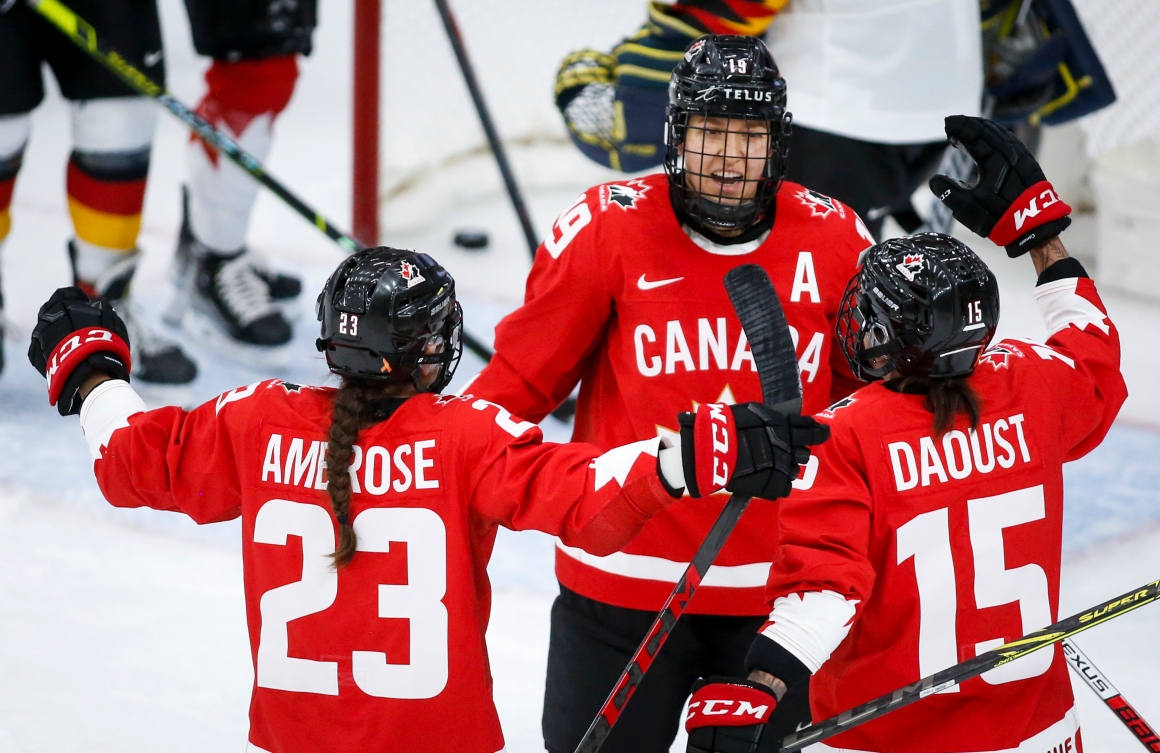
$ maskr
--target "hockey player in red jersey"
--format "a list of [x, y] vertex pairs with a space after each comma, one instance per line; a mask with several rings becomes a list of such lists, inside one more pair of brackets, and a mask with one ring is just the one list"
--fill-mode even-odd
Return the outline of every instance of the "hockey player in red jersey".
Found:
[[[595, 186], [565, 210], [538, 251], [527, 285], [525, 304], [502, 321], [496, 332], [496, 355], [469, 389], [534, 422], [543, 418], [580, 383], [574, 438], [604, 448], [678, 433], [672, 416], [696, 403], [760, 400], [760, 387], [746, 339], [718, 280], [739, 263], [757, 263], [767, 271], [781, 298], [797, 349], [807, 414], [821, 409], [859, 386], [831, 338], [843, 289], [856, 268], [859, 254], [873, 242], [855, 213], [835, 200], [781, 179], [790, 135], [790, 115], [785, 110], [786, 85], [763, 42], [753, 37], [707, 35], [692, 43], [672, 75], [665, 173]], [[725, 502], [720, 496], [660, 513], [622, 553], [600, 558], [560, 542], [555, 569], [563, 591], [553, 610], [544, 722], [548, 750], [571, 753]], [[667, 750], [676, 734], [688, 686], [701, 674], [739, 672], [750, 637], [766, 613], [762, 589], [775, 550], [766, 532], [776, 527], [776, 506], [757, 503], [746, 512], [667, 645], [604, 746], [606, 751]]]
[[658, 437], [604, 451], [590, 444], [546, 444], [536, 426], [481, 398], [441, 396], [460, 357], [461, 315], [452, 278], [428, 256], [380, 247], [359, 252], [339, 265], [319, 299], [320, 347], [343, 386], [337, 390], [269, 380], [230, 391], [191, 412], [170, 408], [146, 412], [129, 383], [125, 327], [111, 307], [89, 302], [78, 288], [61, 289], [42, 307], [28, 356], [49, 382], [49, 398], [63, 414], [79, 412], [101, 489], [112, 505], [181, 511], [200, 523], [242, 519], [245, 592], [255, 674], [248, 750], [281, 753], [347, 752], [490, 753], [503, 749], [484, 641], [491, 602], [486, 567], [498, 526], [545, 531], [597, 556], [610, 554], [630, 540], [650, 517], [680, 498], [688, 467], [699, 488], [775, 498], [783, 493], [811, 445], [824, 439], [826, 431], [808, 419], [779, 417], [758, 405], [704, 406], [693, 419], [721, 431], [736, 460], [728, 480], [717, 479], [718, 442], [691, 441], [664, 450]]
[[[974, 189], [936, 177], [931, 187], [970, 228], [1006, 246], [1012, 257], [1030, 251], [1039, 278], [1035, 292], [1049, 335], [1045, 344], [1010, 338], [988, 347], [999, 317], [998, 290], [992, 273], [970, 249], [948, 236], [927, 234], [887, 241], [871, 250], [843, 302], [838, 334], [852, 367], [873, 383], [818, 414], [834, 434], [820, 452], [813, 487], [794, 494], [781, 508], [779, 553], [768, 581], [771, 614], [749, 650], [749, 680], [712, 679], [694, 692], [688, 721], [690, 752], [778, 751], [787, 728], [775, 710], [781, 693], [812, 674], [811, 695], [814, 719], [828, 718], [1057, 621], [1063, 512], [1063, 465], [1098, 446], [1126, 398], [1117, 332], [1081, 263], [1069, 257], [1057, 234], [1068, 225], [1068, 211], [1025, 147], [1009, 131], [987, 120], [957, 116], [948, 119], [947, 134], [967, 147], [981, 167]], [[1065, 659], [1054, 645], [814, 745], [809, 750], [908, 753], [1083, 751]]]

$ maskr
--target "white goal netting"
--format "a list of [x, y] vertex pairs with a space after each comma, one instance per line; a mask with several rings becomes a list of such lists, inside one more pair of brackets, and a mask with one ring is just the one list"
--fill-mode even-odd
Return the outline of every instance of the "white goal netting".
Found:
[[[385, 225], [400, 229], [430, 221], [453, 204], [502, 191], [502, 185], [477, 116], [433, 0], [383, 0], [380, 201]], [[580, 155], [570, 142], [553, 100], [555, 76], [560, 61], [570, 52], [586, 46], [606, 50], [635, 31], [645, 19], [646, 5], [640, 0], [450, 0], [494, 121], [508, 150], [518, 182], [526, 193], [573, 183], [580, 190], [610, 175]]]
[[1082, 120], [1081, 125], [1086, 135], [1086, 151], [1092, 157], [1144, 140], [1160, 140], [1160, 3], [1155, 0], [1074, 0], [1075, 6], [1116, 90], [1117, 100], [1114, 104]]

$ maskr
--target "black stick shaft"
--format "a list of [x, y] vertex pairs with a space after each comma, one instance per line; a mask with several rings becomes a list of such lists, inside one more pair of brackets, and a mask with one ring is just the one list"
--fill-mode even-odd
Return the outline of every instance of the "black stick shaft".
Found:
[[[26, 0], [30, 7], [41, 15], [84, 51], [107, 68], [139, 94], [155, 99], [186, 124], [202, 139], [217, 149], [277, 196], [314, 226], [351, 254], [366, 245], [341, 231], [332, 223], [300, 199], [281, 183], [267, 173], [261, 162], [241, 148], [235, 141], [177, 100], [165, 89], [128, 62], [116, 51], [109, 48], [100, 41], [94, 28], [58, 0]], [[494, 352], [480, 341], [464, 331], [463, 340], [465, 347], [486, 362], [492, 358]]]
[[792, 753], [853, 728], [936, 693], [1072, 636], [1160, 599], [1160, 579], [1004, 645], [835, 716], [786, 736], [782, 742], [781, 753]]
[[201, 138], [234, 162], [330, 238], [352, 253], [363, 246], [301, 200], [280, 182], [268, 174], [260, 162], [244, 150], [232, 139], [174, 98], [169, 92], [127, 61], [122, 55], [103, 44], [93, 27], [58, 0], [26, 0], [29, 5], [84, 51], [116, 75], [131, 88], [140, 94], [155, 99], [185, 123]]
[[604, 743], [611, 730], [679, 619], [749, 503], [751, 498], [734, 495], [727, 503], [654, 621], [648, 632], [576, 749], [576, 753], [596, 753]]
[[502, 176], [503, 181], [520, 223], [533, 261], [539, 244], [530, 217], [527, 207], [508, 160], [506, 152], [495, 127], [468, 55], [459, 29], [447, 0], [434, 0], [484, 131]]
[[[801, 411], [801, 385], [793, 342], [776, 292], [765, 271], [754, 265], [743, 265], [729, 271], [725, 276], [724, 285], [752, 349], [765, 403], [790, 412]], [[751, 499], [735, 495], [730, 498], [662, 608], [652, 626], [576, 749], [575, 753], [597, 753], [628, 702], [729, 537]]]

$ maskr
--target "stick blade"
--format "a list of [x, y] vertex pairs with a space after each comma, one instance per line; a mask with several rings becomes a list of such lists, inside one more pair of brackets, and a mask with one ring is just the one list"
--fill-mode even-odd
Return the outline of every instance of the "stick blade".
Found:
[[732, 269], [725, 275], [724, 285], [750, 345], [762, 389], [764, 403], [787, 413], [800, 413], [802, 402], [802, 391], [796, 353], [780, 301], [766, 271], [756, 264], [746, 264]]

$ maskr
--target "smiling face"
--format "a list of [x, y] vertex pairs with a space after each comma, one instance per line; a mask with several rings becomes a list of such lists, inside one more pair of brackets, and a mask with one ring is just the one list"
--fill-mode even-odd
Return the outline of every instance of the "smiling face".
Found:
[[685, 181], [688, 187], [710, 201], [726, 205], [737, 205], [755, 200], [772, 150], [769, 124], [767, 120], [690, 115], [681, 152], [684, 162]]

